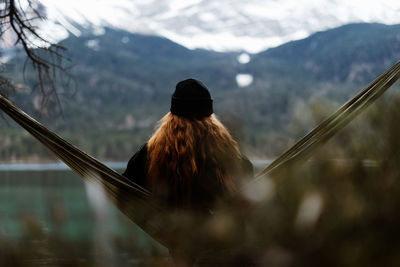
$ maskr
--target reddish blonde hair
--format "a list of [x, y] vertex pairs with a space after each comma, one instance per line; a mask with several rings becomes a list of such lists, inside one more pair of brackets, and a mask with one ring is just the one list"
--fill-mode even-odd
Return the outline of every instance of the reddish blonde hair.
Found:
[[161, 119], [159, 127], [150, 139], [148, 143], [148, 176], [151, 189], [156, 196], [165, 197], [174, 202], [175, 205], [190, 205], [193, 203], [184, 203], [190, 199], [190, 195], [194, 190], [192, 180], [197, 177], [205, 180], [200, 183], [208, 183], [207, 178], [216, 179], [216, 183], [222, 188], [224, 193], [231, 195], [235, 192], [236, 175], [241, 167], [241, 162], [242, 158], [236, 142], [231, 136], [228, 131], [214, 115], [200, 119], [192, 119], [183, 117], [168, 113]]

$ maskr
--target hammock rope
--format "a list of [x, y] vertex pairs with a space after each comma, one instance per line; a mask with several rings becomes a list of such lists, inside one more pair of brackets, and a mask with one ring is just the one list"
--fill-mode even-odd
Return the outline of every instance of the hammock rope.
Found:
[[0, 108], [14, 120], [49, 149], [76, 173], [86, 181], [93, 183], [100, 183], [105, 190], [109, 200], [129, 218], [157, 241], [166, 246], [169, 246], [167, 241], [157, 219], [161, 216], [163, 216], [163, 212], [155, 202], [150, 192], [136, 184], [72, 145], [57, 135], [49, 130], [25, 113], [4, 97], [0, 95]]
[[312, 153], [317, 148], [326, 142], [360, 113], [364, 110], [378, 98], [392, 85], [400, 78], [400, 62], [398, 62], [388, 70], [377, 78], [348, 101], [330, 116], [318, 125], [286, 151], [277, 158], [263, 170], [256, 175], [256, 178], [260, 178], [268, 175], [274, 176], [274, 173], [277, 173], [281, 170], [286, 168], [299, 161], [304, 162]]
[[[25, 113], [4, 97], [0, 95], [0, 108], [21, 126], [48, 148], [75, 172], [86, 181], [93, 183], [98, 183], [102, 185], [110, 201], [123, 213], [152, 237], [166, 247], [170, 247], [171, 237], [171, 232], [165, 219], [169, 215], [152, 196], [150, 192], [136, 184], [72, 145], [45, 127]], [[393, 66], [340, 108], [327, 119], [320, 124], [274, 161], [256, 176], [258, 180], [266, 175], [272, 175], [280, 170], [284, 169], [295, 161], [305, 160], [318, 146], [325, 142], [388, 89], [400, 76], [400, 62]]]

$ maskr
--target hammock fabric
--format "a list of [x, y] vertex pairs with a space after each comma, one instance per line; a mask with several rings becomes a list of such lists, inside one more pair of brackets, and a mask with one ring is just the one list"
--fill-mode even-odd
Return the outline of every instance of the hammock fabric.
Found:
[[313, 151], [327, 141], [378, 98], [391, 86], [400, 78], [400, 62], [397, 63], [376, 79], [343, 105], [329, 117], [323, 121], [286, 151], [277, 158], [263, 170], [255, 176], [258, 178], [268, 175], [273, 176], [283, 170], [295, 163], [302, 162], [310, 157]]
[[0, 108], [25, 129], [49, 149], [61, 160], [66, 164], [76, 173], [86, 181], [101, 184], [104, 189], [109, 200], [124, 214], [160, 243], [168, 247], [167, 239], [163, 235], [163, 228], [160, 222], [159, 217], [163, 215], [163, 210], [161, 210], [152, 197], [150, 192], [134, 183], [130, 180], [126, 178], [77, 148], [46, 128], [21, 110], [8, 100], [0, 95]]
[[[118, 209], [156, 240], [167, 247], [171, 245], [171, 227], [165, 219], [169, 215], [156, 201], [148, 191], [109, 168], [94, 158], [83, 152], [49, 130], [25, 113], [4, 97], [0, 95], [0, 108], [49, 149], [75, 172], [87, 182], [102, 184], [107, 196]], [[257, 175], [257, 179], [270, 175], [274, 176], [295, 162], [299, 162], [308, 158], [316, 148], [325, 142], [354, 118], [358, 114], [387, 90], [400, 76], [400, 61], [388, 70], [341, 107], [332, 115], [315, 128], [274, 161], [265, 169]]]

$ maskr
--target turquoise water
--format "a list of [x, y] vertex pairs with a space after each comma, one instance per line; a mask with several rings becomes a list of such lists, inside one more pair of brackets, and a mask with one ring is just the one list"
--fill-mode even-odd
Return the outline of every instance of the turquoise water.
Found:
[[[87, 186], [79, 177], [70, 171], [63, 168], [42, 170], [24, 170], [23, 169], [15, 170], [0, 171], [0, 247], [2, 242], [17, 248], [16, 253], [26, 253], [20, 248], [31, 242], [43, 244], [45, 250], [51, 250], [49, 240], [57, 240], [63, 243], [77, 255], [81, 258], [85, 258], [87, 249], [87, 260], [92, 259], [96, 253], [100, 253], [101, 258], [113, 259], [110, 264], [121, 264], [118, 259], [128, 259], [129, 265], [125, 260], [123, 265], [130, 266], [138, 258], [165, 257], [169, 256], [167, 250], [153, 240], [106, 200], [100, 189]], [[35, 252], [28, 254], [35, 258], [42, 257]], [[57, 257], [58, 251], [52, 253]]]
[[[63, 163], [51, 163], [47, 164], [0, 164], [0, 250], [6, 249], [7, 253], [0, 253], [0, 266], [107, 266], [172, 266], [167, 249], [161, 246], [127, 218], [117, 209], [106, 200], [100, 189], [86, 184]], [[126, 163], [111, 163], [106, 164], [121, 173], [125, 167]], [[266, 165], [268, 161], [253, 161], [255, 168], [260, 169]]]
[[[21, 238], [24, 234], [26, 221], [34, 221], [46, 233], [59, 235], [66, 239], [77, 240], [85, 240], [93, 238], [93, 232], [96, 227], [108, 232], [117, 237], [136, 236], [143, 244], [149, 239], [137, 226], [130, 221], [113, 206], [103, 199], [101, 193], [90, 189], [85, 183], [64, 164], [60, 163], [36, 164], [0, 164], [0, 234], [12, 238]], [[121, 173], [127, 164], [120, 162], [106, 164]], [[263, 160], [253, 162], [255, 168], [259, 170], [270, 162]], [[93, 198], [91, 202], [88, 193]]]

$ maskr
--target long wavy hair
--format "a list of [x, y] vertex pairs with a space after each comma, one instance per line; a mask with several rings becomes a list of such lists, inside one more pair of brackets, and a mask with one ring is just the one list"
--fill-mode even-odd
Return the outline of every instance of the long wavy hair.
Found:
[[214, 115], [200, 119], [187, 118], [168, 113], [162, 119], [158, 128], [148, 142], [148, 176], [152, 193], [159, 197], [165, 198], [174, 206], [191, 206], [199, 204], [195, 202], [203, 202], [212, 201], [221, 196], [229, 196], [235, 193], [237, 181], [236, 177], [240, 170], [242, 157], [236, 142], [231, 136], [228, 131]]

